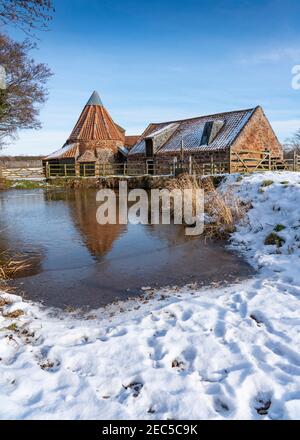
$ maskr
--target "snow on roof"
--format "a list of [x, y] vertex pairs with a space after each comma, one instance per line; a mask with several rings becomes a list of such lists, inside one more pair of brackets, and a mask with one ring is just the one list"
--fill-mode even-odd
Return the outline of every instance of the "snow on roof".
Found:
[[[230, 147], [230, 146], [247, 123], [255, 110], [255, 108], [251, 109], [222, 113], [183, 120], [154, 124], [150, 124], [136, 145], [130, 151], [129, 156], [136, 154], [145, 154], [145, 139], [153, 136], [160, 131], [168, 128], [172, 124], [178, 124], [178, 127], [171, 137], [163, 144], [159, 148], [158, 153], [164, 153], [180, 151], [182, 140], [185, 150], [200, 151], [222, 150]], [[215, 138], [209, 145], [201, 145], [201, 141], [205, 124], [212, 121], [220, 121], [224, 121], [224, 125]]]
[[171, 130], [173, 128], [177, 128], [175, 127], [179, 125], [178, 123], [169, 123], [171, 124], [163, 125], [165, 126], [159, 128], [147, 136], [145, 137], [148, 138], [152, 138], [161, 134], [165, 131], [167, 130]]
[[128, 148], [127, 148], [124, 146], [119, 146], [118, 149], [118, 151], [122, 153], [125, 157], [127, 157], [129, 152]]
[[77, 144], [71, 143], [73, 144], [69, 144], [65, 145], [60, 149], [51, 154], [45, 158], [45, 160], [49, 160], [63, 158], [67, 158], [67, 157], [71, 158], [76, 156], [77, 146]]

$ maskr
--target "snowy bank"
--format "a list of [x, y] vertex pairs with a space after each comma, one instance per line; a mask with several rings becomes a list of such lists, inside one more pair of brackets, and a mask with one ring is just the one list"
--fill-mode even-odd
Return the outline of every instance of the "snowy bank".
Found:
[[82, 419], [300, 419], [300, 286], [299, 260], [300, 254], [300, 173], [266, 173], [242, 177], [231, 175], [223, 185], [224, 190], [232, 186], [234, 193], [247, 202], [251, 201], [253, 207], [249, 212], [248, 221], [238, 226], [229, 246], [242, 252], [258, 271], [254, 279], [232, 287], [174, 292], [147, 304], [137, 301], [128, 305], [129, 311], [110, 315], [108, 311], [81, 319], [71, 316], [58, 316], [14, 296], [1, 294], [0, 303], [0, 418], [37, 419], [41, 418]]

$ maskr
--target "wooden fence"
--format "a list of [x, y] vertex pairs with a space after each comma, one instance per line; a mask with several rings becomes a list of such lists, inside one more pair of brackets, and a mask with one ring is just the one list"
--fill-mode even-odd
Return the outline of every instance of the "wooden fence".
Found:
[[95, 177], [118, 176], [136, 176], [146, 174], [150, 173], [149, 172], [147, 164], [143, 166], [138, 166], [130, 164], [124, 163], [114, 163], [98, 164], [91, 163], [87, 164], [50, 164], [46, 165], [45, 170], [45, 174], [47, 178], [66, 177]]
[[278, 157], [274, 157], [269, 151], [260, 151], [244, 150], [237, 152], [232, 152], [230, 160], [221, 162], [215, 160], [213, 156], [209, 162], [199, 163], [191, 156], [186, 157], [183, 161], [179, 161], [172, 163], [167, 163], [156, 159], [156, 161], [146, 161], [140, 164], [130, 163], [116, 163], [96, 164], [92, 163], [82, 164], [48, 164], [43, 168], [12, 168], [0, 167], [0, 177], [12, 180], [52, 178], [61, 177], [65, 178], [72, 177], [94, 177], [117, 176], [165, 175], [175, 175], [181, 172], [185, 172], [195, 175], [212, 175], [228, 173], [249, 173], [259, 171], [285, 170], [294, 171], [300, 171], [300, 156], [296, 155], [291, 159], [283, 159]]
[[294, 155], [294, 157], [290, 159], [285, 159], [286, 167], [285, 169], [291, 171], [300, 171], [300, 155]]

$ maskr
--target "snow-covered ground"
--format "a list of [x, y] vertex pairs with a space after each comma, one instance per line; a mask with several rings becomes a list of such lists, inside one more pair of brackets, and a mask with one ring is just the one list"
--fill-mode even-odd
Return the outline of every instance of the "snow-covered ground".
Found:
[[[11, 304], [3, 305], [0, 320], [0, 418], [37, 419], [41, 418], [80, 419], [292, 419], [300, 419], [300, 273], [299, 269], [300, 245], [300, 173], [266, 173], [242, 177], [230, 176], [224, 186], [233, 185], [236, 194], [254, 205], [249, 212], [249, 221], [240, 225], [232, 238], [232, 247], [242, 252], [258, 271], [254, 278], [242, 284], [224, 288], [212, 288], [195, 291], [189, 288], [179, 292], [175, 291], [146, 303], [135, 301], [126, 306], [128, 310], [122, 313], [98, 312], [86, 319], [79, 319], [71, 315], [66, 317], [54, 315], [33, 304], [22, 302], [20, 298], [2, 294]], [[265, 238], [275, 230], [277, 235], [285, 240], [281, 247], [264, 245]], [[25, 313], [17, 318], [8, 314], [21, 309]]]

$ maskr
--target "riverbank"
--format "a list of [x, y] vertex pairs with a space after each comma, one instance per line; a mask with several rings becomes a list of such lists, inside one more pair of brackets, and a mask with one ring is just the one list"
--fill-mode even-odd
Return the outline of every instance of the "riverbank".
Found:
[[[42, 188], [47, 189], [54, 189], [58, 188], [69, 189], [94, 189], [111, 188], [118, 189], [120, 181], [126, 181], [128, 185], [128, 189], [133, 189], [140, 188], [148, 190], [154, 188], [164, 188], [169, 181], [174, 179], [172, 176], [159, 176], [144, 175], [140, 176], [111, 176], [96, 178], [63, 178], [39, 179], [32, 180], [28, 179], [22, 180], [16, 180], [0, 179], [0, 190], [15, 189], [38, 189]], [[215, 185], [217, 187], [222, 180], [222, 176], [216, 176], [211, 178]]]
[[299, 247], [300, 237], [300, 173], [270, 173], [245, 176], [231, 176], [220, 186], [224, 192], [230, 189], [247, 204], [252, 204], [247, 221], [240, 222], [232, 236], [230, 247], [242, 253], [258, 272], [254, 279], [226, 288], [208, 288], [196, 291], [192, 285], [182, 290], [176, 289], [159, 292], [146, 298], [92, 312], [84, 316], [55, 314], [13, 295], [1, 294], [0, 339], [0, 418], [37, 419], [41, 418], [102, 419], [185, 419], [300, 419], [300, 301]]

